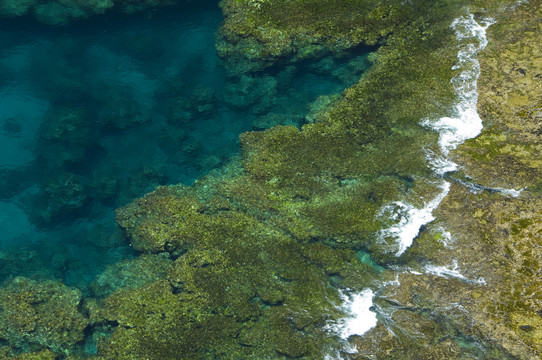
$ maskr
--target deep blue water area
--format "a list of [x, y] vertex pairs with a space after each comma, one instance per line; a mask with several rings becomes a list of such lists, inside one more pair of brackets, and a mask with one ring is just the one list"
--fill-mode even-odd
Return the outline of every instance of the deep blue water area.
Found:
[[131, 249], [124, 244], [117, 232], [114, 216], [115, 209], [163, 184], [180, 183], [189, 184], [209, 171], [222, 165], [239, 152], [238, 135], [246, 131], [257, 131], [279, 124], [303, 125], [318, 96], [335, 94], [354, 83], [367, 66], [365, 53], [345, 59], [324, 58], [297, 65], [280, 65], [268, 71], [229, 77], [215, 51], [215, 33], [223, 18], [215, 2], [195, 5], [166, 8], [135, 15], [117, 15], [103, 16], [61, 28], [42, 26], [27, 19], [5, 20], [0, 25], [0, 226], [2, 230], [0, 237], [0, 275], [2, 280], [18, 274], [38, 278], [56, 278], [85, 290], [96, 275], [108, 264], [133, 255]]

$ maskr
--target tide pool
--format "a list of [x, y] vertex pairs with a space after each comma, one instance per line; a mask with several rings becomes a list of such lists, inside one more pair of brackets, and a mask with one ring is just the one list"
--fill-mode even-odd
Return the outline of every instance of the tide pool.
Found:
[[[133, 255], [115, 228], [114, 210], [160, 185], [176, 183], [190, 184], [210, 171], [222, 166], [239, 153], [239, 134], [251, 130], [263, 130], [278, 124], [299, 126], [315, 121], [310, 115], [332, 100], [332, 96], [356, 82], [368, 65], [365, 51], [358, 51], [347, 58], [339, 59], [329, 56], [297, 64], [280, 64], [260, 72], [229, 76], [215, 49], [215, 34], [223, 17], [215, 2], [151, 10], [133, 15], [110, 14], [60, 27], [43, 26], [25, 18], [4, 20], [0, 26], [0, 194], [0, 218], [3, 228], [0, 244], [11, 261], [1, 265], [3, 279], [18, 275], [60, 279], [85, 291], [94, 277], [107, 264]], [[21, 259], [16, 269], [7, 265], [16, 262], [22, 248], [34, 254], [33, 266]]]

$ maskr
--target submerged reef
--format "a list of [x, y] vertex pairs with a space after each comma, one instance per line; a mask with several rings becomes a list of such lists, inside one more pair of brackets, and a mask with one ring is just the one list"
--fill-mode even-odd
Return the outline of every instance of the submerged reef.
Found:
[[82, 299], [81, 291], [74, 289], [70, 289], [61, 283], [52, 281], [37, 282], [27, 278], [18, 277], [3, 284], [0, 290], [0, 338], [10, 346], [11, 350], [15, 355], [19, 352], [39, 352], [40, 359], [53, 358], [51, 352], [58, 354], [70, 354], [74, 349], [74, 345], [84, 339], [84, 331], [88, 324], [88, 319], [78, 310]]
[[[360, 263], [353, 250], [339, 250], [320, 244], [301, 244], [275, 225], [273, 221], [263, 221], [256, 215], [240, 210], [227, 197], [207, 192], [215, 179], [206, 177], [193, 187], [177, 186], [163, 187], [117, 211], [117, 219], [136, 250], [147, 253], [170, 253], [176, 259], [163, 279], [137, 289], [118, 291], [105, 298], [94, 316], [99, 321], [117, 322], [118, 326], [109, 340], [102, 345], [107, 359], [150, 358], [176, 358], [174, 354], [182, 353], [184, 358], [196, 359], [213, 357], [222, 359], [249, 358], [267, 358], [279, 356], [316, 358], [330, 338], [325, 328], [327, 322], [338, 318], [341, 312], [334, 309], [340, 300], [332, 285], [333, 281], [346, 283], [359, 288], [370, 282], [378, 274], [371, 266]], [[141, 312], [138, 304], [145, 304], [145, 310]]]
[[[372, 65], [355, 84], [337, 96], [319, 98], [303, 122], [275, 121], [283, 125], [241, 134], [242, 155], [190, 185], [163, 186], [115, 211], [125, 241], [136, 251], [136, 258], [113, 264], [96, 277], [87, 296], [60, 283], [18, 277], [5, 282], [0, 289], [0, 358], [19, 359], [221, 359], [321, 359], [330, 354], [352, 359], [533, 359], [542, 357], [541, 259], [542, 187], [539, 162], [540, 142], [540, 66], [537, 36], [542, 15], [542, 1], [517, 4], [513, 12], [505, 9], [506, 2], [363, 1], [225, 0], [220, 3], [226, 17], [217, 41], [217, 49], [238, 81], [230, 90], [232, 106], [238, 101], [260, 105], [261, 123], [269, 122], [271, 105], [261, 103], [262, 94], [250, 94], [251, 84], [262, 80], [270, 90], [277, 84], [252, 71], [331, 54], [340, 57], [362, 45], [379, 45], [369, 57]], [[419, 124], [423, 118], [448, 116], [456, 100], [451, 82], [459, 44], [449, 24], [466, 13], [465, 3], [487, 9], [475, 12], [477, 17], [493, 17], [497, 23], [488, 29], [489, 45], [480, 55], [479, 108], [485, 127], [481, 135], [460, 146], [451, 156], [462, 169], [445, 175], [452, 183], [449, 193], [434, 212], [435, 221], [423, 227], [412, 245], [399, 257], [397, 239], [377, 235], [380, 229], [393, 225], [395, 217], [382, 211], [388, 203], [404, 201], [421, 208], [438, 194], [441, 177], [432, 170], [426, 153], [438, 151], [438, 135]], [[379, 324], [363, 335], [350, 337], [350, 349], [331, 329], [347, 315], [341, 306], [342, 292], [359, 292], [368, 288], [375, 289], [373, 310], [377, 313]], [[191, 95], [198, 100], [189, 104], [175, 97], [161, 103], [177, 122], [215, 111], [215, 94], [202, 88]], [[67, 140], [55, 133], [72, 121], [83, 121], [85, 115], [66, 110], [69, 115], [43, 133], [45, 143], [62, 147]], [[62, 199], [60, 187], [51, 182], [51, 198]], [[71, 210], [60, 204], [43, 218]], [[75, 185], [62, 190], [77, 193]]]

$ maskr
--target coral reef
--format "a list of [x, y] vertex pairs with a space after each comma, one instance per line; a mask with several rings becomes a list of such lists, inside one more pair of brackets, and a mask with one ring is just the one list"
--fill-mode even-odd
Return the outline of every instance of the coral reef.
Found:
[[[126, 239], [140, 257], [110, 266], [97, 277], [80, 312], [81, 293], [55, 282], [14, 278], [0, 287], [0, 336], [10, 348], [0, 347], [0, 357], [47, 359], [74, 353], [87, 331], [86, 345], [95, 348], [94, 359], [254, 359], [321, 358], [339, 342], [325, 327], [341, 318], [339, 289], [379, 288], [373, 303], [381, 322], [363, 336], [349, 339], [359, 352], [347, 356], [352, 359], [533, 359], [541, 357], [541, 259], [542, 187], [540, 169], [540, 64], [537, 38], [542, 8], [541, 0], [517, 5], [515, 12], [502, 11], [503, 2], [476, 1], [476, 5], [488, 5], [486, 15], [497, 17], [497, 24], [489, 29], [490, 45], [480, 57], [481, 68], [479, 108], [486, 126], [481, 136], [466, 143], [452, 154], [463, 170], [448, 175], [454, 183], [435, 214], [436, 220], [424, 227], [412, 246], [399, 258], [392, 239], [381, 239], [375, 234], [391, 221], [380, 213], [384, 205], [394, 201], [407, 201], [420, 206], [438, 190], [425, 151], [437, 148], [437, 135], [419, 125], [421, 118], [448, 115], [454, 99], [451, 83], [457, 45], [449, 25], [462, 10], [463, 2], [318, 0], [309, 2], [289, 0], [225, 0], [221, 3], [226, 17], [217, 46], [221, 56], [239, 60], [240, 67], [231, 70], [240, 80], [228, 90], [230, 105], [253, 105], [262, 122], [285, 123], [267, 130], [241, 134], [242, 156], [192, 185], [163, 186], [117, 210], [116, 219]], [[274, 92], [279, 82], [246, 71], [262, 69], [285, 60], [294, 61], [334, 53], [338, 56], [360, 45], [382, 45], [368, 58], [373, 64], [361, 80], [338, 96], [320, 99], [311, 107], [310, 121], [300, 127], [289, 125], [283, 116], [263, 115], [269, 107], [264, 92]], [[202, 89], [192, 93], [190, 103], [173, 96], [160, 105], [172, 112], [172, 122], [203, 117], [215, 111], [215, 94]], [[61, 144], [64, 138], [51, 130], [44, 140]], [[507, 188], [525, 189], [517, 198]], [[51, 126], [61, 133], [65, 126]]]
[[[97, 323], [106, 321], [119, 323], [112, 336], [101, 345], [106, 358], [173, 358], [174, 354], [183, 354], [182, 358], [198, 359], [212, 356], [226, 359], [275, 357], [279, 354], [291, 357], [316, 357], [331, 338], [324, 328], [327, 322], [340, 316], [340, 310], [332, 310], [339, 301], [338, 294], [329, 283], [331, 274], [337, 278], [337, 282], [360, 288], [372, 281], [378, 272], [359, 262], [353, 251], [333, 249], [321, 244], [302, 245], [269, 223], [263, 222], [244, 212], [236, 211], [226, 198], [220, 198], [216, 195], [203, 201], [199, 199], [203, 185], [193, 187], [175, 186], [163, 187], [124, 208], [118, 210], [117, 219], [135, 249], [144, 252], [168, 252], [178, 257], [173, 263], [166, 278], [134, 290], [119, 290], [107, 297], [92, 317]], [[211, 206], [220, 201], [220, 206]]]
[[35, 358], [43, 359], [52, 358], [51, 351], [60, 354], [68, 354], [73, 352], [73, 346], [84, 339], [84, 331], [88, 324], [88, 319], [78, 310], [82, 298], [80, 290], [70, 289], [59, 282], [49, 281], [38, 282], [22, 277], [18, 277], [5, 283], [0, 290], [0, 337], [14, 350], [29, 352], [49, 349], [50, 351], [41, 351]]

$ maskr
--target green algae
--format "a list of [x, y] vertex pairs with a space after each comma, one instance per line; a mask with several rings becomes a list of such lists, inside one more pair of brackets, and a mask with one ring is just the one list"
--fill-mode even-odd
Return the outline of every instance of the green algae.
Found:
[[0, 349], [0, 359], [21, 360], [53, 360], [57, 359], [57, 355], [53, 352], [49, 350], [43, 350], [38, 352], [26, 353], [21, 355], [17, 355], [9, 356], [9, 348], [5, 348], [5, 353], [1, 347]]
[[164, 277], [169, 269], [171, 261], [165, 253], [163, 254], [152, 254], [150, 255], [144, 254], [132, 260], [126, 260], [122, 262], [113, 264], [109, 266], [100, 274], [96, 277], [91, 286], [94, 296], [99, 297], [105, 297], [118, 290], [129, 288], [137, 288], [149, 283], [156, 281]]
[[[375, 63], [362, 80], [318, 112], [317, 120], [302, 127], [284, 126], [242, 135], [242, 167], [234, 165], [199, 181], [193, 186], [165, 186], [117, 211], [117, 221], [134, 249], [144, 254], [139, 259], [110, 267], [93, 284], [96, 298], [88, 298], [85, 304], [94, 333], [106, 328], [110, 334], [99, 339], [97, 359], [318, 358], [333, 339], [322, 327], [344, 315], [334, 307], [339, 303], [338, 286], [360, 290], [397, 274], [376, 264], [394, 262], [385, 244], [376, 242], [374, 234], [384, 223], [376, 217], [383, 205], [395, 200], [410, 199], [435, 192], [422, 144], [435, 147], [436, 135], [419, 127], [420, 118], [446, 115], [454, 99], [450, 81], [457, 48], [449, 25], [463, 2], [437, 3], [414, 1], [412, 6], [399, 6], [399, 1], [235, 1], [222, 1], [226, 17], [218, 50], [224, 56], [250, 59], [246, 68], [259, 69], [287, 57], [294, 61], [331, 52], [339, 54], [362, 44], [382, 44], [371, 58]], [[382, 309], [391, 304], [397, 308], [389, 320], [381, 313], [381, 323], [365, 336], [352, 339], [360, 353], [351, 358], [414, 359], [510, 358], [535, 356], [541, 335], [537, 303], [540, 286], [532, 277], [540, 267], [535, 239], [540, 235], [538, 201], [503, 200], [500, 194], [470, 194], [455, 187], [438, 214], [438, 222], [427, 228], [401, 260], [418, 269], [428, 263], [447, 266], [456, 258], [470, 280], [483, 276], [490, 286], [433, 276], [401, 275], [399, 288], [391, 287], [375, 300]], [[461, 148], [461, 156], [472, 155], [469, 170], [484, 160], [491, 166], [502, 151], [511, 156], [534, 152], [533, 144], [504, 148], [511, 141], [507, 132], [496, 128]], [[445, 246], [438, 225], [448, 225], [459, 238], [452, 248]], [[24, 324], [17, 317], [7, 327], [13, 332], [27, 332], [33, 318], [27, 316]], [[465, 339], [492, 339], [481, 354], [465, 344]], [[74, 343], [52, 344], [45, 344], [60, 353], [69, 353]], [[25, 358], [53, 358], [48, 349]], [[535, 118], [535, 110], [520, 110], [517, 116]], [[467, 309], [467, 315], [448, 307], [456, 302]], [[525, 107], [522, 98], [515, 98], [512, 103]], [[487, 118], [496, 105], [484, 107]], [[516, 170], [527, 163], [519, 161]]]
[[0, 338], [7, 342], [13, 350], [29, 352], [33, 351], [40, 352], [35, 358], [51, 358], [51, 352], [63, 354], [69, 354], [73, 351], [73, 347], [84, 338], [84, 331], [88, 324], [88, 319], [78, 310], [82, 296], [79, 290], [71, 289], [58, 282], [50, 281], [38, 282], [27, 278], [17, 277], [5, 283], [0, 290]]
[[[181, 255], [173, 263], [167, 275], [168, 282], [159, 281], [134, 290], [120, 290], [105, 298], [95, 317], [119, 324], [103, 351], [121, 358], [138, 357], [173, 358], [173, 353], [182, 353], [184, 358], [205, 358], [209, 356], [224, 358], [275, 356], [281, 354], [293, 357], [305, 356], [314, 357], [322, 350], [322, 345], [329, 341], [329, 334], [322, 330], [325, 324], [341, 314], [333, 308], [339, 303], [338, 293], [328, 282], [330, 276], [339, 275], [341, 284], [348, 284], [360, 288], [377, 274], [369, 267], [358, 262], [353, 251], [333, 249], [322, 244], [301, 245], [280, 231], [258, 221], [250, 215], [231, 210], [212, 212], [194, 198], [190, 201], [182, 202], [188, 189], [162, 188], [118, 212], [120, 225], [128, 224], [123, 219], [138, 219], [137, 225], [125, 228], [128, 236], [136, 236], [140, 239], [132, 244], [140, 250], [155, 251], [155, 243], [165, 244], [162, 248], [174, 252], [182, 248]], [[168, 337], [169, 349], [159, 347], [155, 333]], [[148, 339], [144, 346], [132, 345], [131, 339], [141, 337]], [[157, 222], [167, 223], [169, 231], [155, 231]], [[167, 334], [173, 331], [184, 335], [176, 339]], [[148, 313], [163, 315], [153, 320]], [[143, 313], [136, 304], [145, 304]], [[141, 242], [146, 239], [150, 242], [150, 247]], [[154, 238], [140, 236], [152, 233]]]

